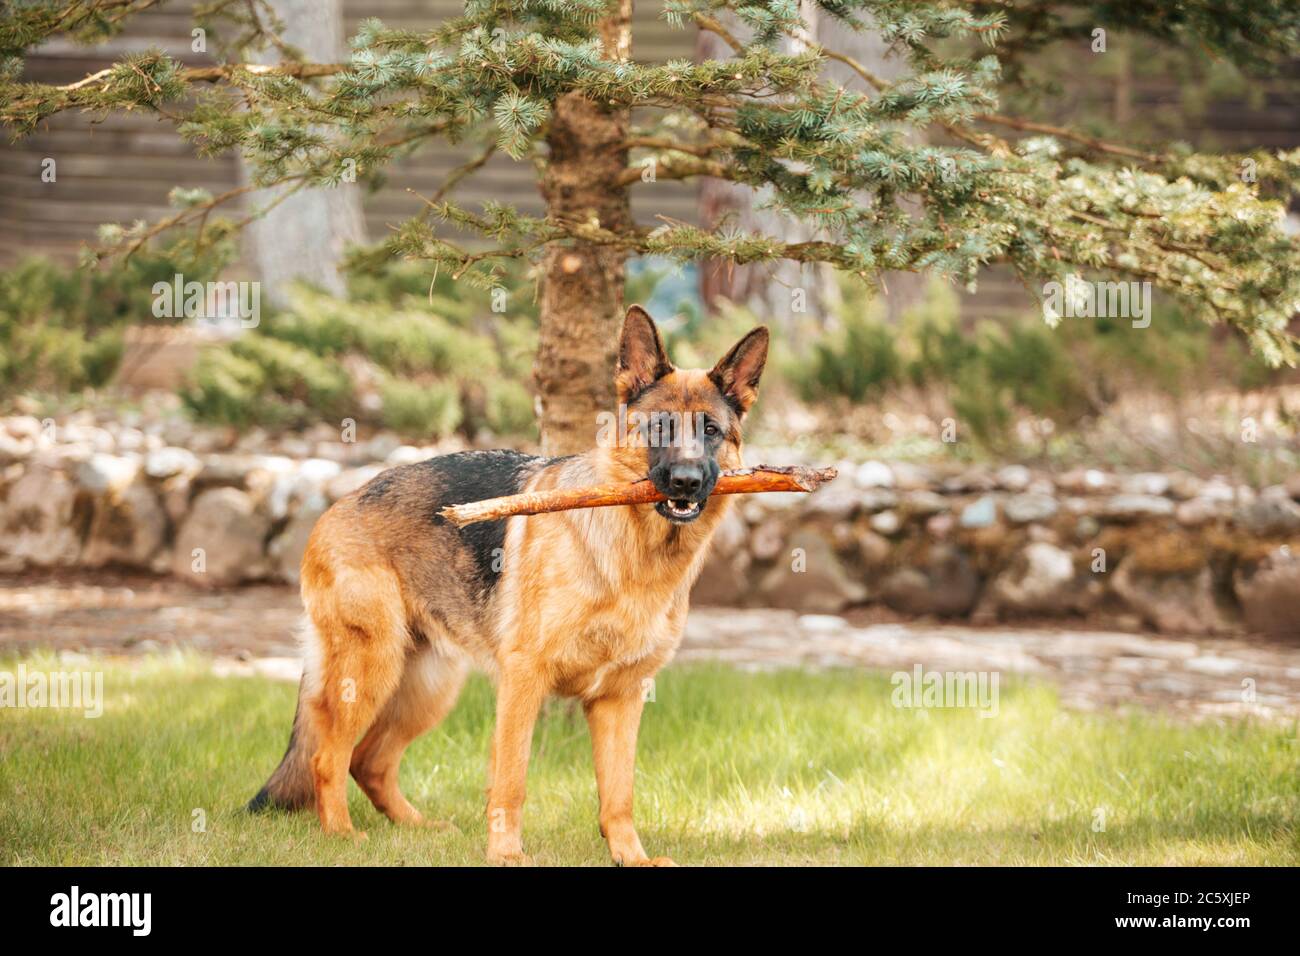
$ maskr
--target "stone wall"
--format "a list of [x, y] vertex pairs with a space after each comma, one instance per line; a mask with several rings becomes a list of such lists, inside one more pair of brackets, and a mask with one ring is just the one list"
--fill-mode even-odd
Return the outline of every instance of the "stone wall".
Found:
[[[1094, 469], [1050, 475], [1017, 465], [967, 469], [872, 461], [840, 464], [841, 477], [813, 495], [761, 495], [739, 501], [722, 527], [693, 599], [699, 604], [782, 607], [808, 613], [836, 613], [877, 603], [904, 615], [958, 618], [981, 622], [1085, 616], [1117, 626], [1181, 633], [1300, 633], [1300, 476], [1287, 485], [1257, 489], [1182, 473], [1117, 475]], [[175, 421], [146, 426], [78, 419], [53, 424], [30, 417], [0, 418], [0, 572], [47, 568], [132, 568], [221, 587], [259, 580], [294, 581], [311, 526], [330, 503], [392, 466], [453, 449], [408, 447], [387, 433], [363, 442], [346, 442], [331, 428], [273, 441], [255, 432], [236, 440]], [[775, 462], [790, 460], [774, 450], [760, 457]]]

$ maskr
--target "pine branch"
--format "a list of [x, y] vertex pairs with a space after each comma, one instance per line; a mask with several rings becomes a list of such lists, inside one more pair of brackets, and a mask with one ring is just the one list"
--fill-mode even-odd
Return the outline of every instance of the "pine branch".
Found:
[[978, 121], [1007, 127], [1023, 131], [1036, 132], [1079, 143], [1094, 151], [1138, 160], [1148, 164], [1158, 164], [1167, 162], [1172, 158], [1165, 154], [1146, 152], [1121, 145], [1108, 142], [1058, 126], [1028, 120], [1020, 118], [984, 113], [973, 117]]

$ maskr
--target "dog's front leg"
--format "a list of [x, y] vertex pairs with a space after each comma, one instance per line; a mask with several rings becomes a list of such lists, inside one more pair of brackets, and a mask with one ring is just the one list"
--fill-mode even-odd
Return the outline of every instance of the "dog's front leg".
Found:
[[633, 822], [633, 798], [636, 746], [643, 701], [639, 688], [630, 694], [598, 698], [587, 703], [585, 709], [591, 735], [600, 806], [600, 826], [615, 863], [621, 865], [672, 866], [672, 861], [665, 857], [650, 859], [643, 848]]
[[533, 667], [512, 665], [508, 660], [502, 667], [497, 699], [496, 723], [492, 751], [488, 807], [488, 862], [505, 864], [528, 862], [522, 850], [522, 809], [526, 793], [526, 776], [535, 721], [546, 692]]

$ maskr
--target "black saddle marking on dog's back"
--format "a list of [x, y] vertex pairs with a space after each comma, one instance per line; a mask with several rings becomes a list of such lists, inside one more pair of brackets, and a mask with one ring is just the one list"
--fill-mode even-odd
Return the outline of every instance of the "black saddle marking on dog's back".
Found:
[[[443, 507], [518, 493], [529, 477], [550, 460], [509, 450], [458, 452], [390, 470], [372, 480], [359, 497], [362, 504], [373, 505], [399, 496], [409, 501], [410, 492], [418, 492], [418, 500], [426, 518], [432, 524], [455, 528], [439, 514]], [[473, 555], [479, 579], [484, 589], [491, 590], [499, 578], [503, 563], [506, 520], [500, 519], [472, 524], [456, 530]]]
[[[545, 459], [513, 451], [499, 451], [455, 453], [422, 463], [435, 470], [440, 487], [439, 502], [428, 518], [435, 523], [448, 524], [439, 513], [442, 507], [518, 493], [528, 478]], [[506, 519], [471, 524], [459, 529], [459, 533], [472, 552], [481, 582], [486, 590], [491, 590], [499, 579], [503, 567]]]

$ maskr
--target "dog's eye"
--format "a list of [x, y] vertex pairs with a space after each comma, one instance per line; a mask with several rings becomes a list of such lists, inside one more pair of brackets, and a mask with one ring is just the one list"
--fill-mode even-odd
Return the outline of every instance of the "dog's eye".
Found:
[[717, 424], [712, 422], [707, 422], [704, 427], [704, 434], [710, 438], [717, 437], [721, 434], [721, 430]]

